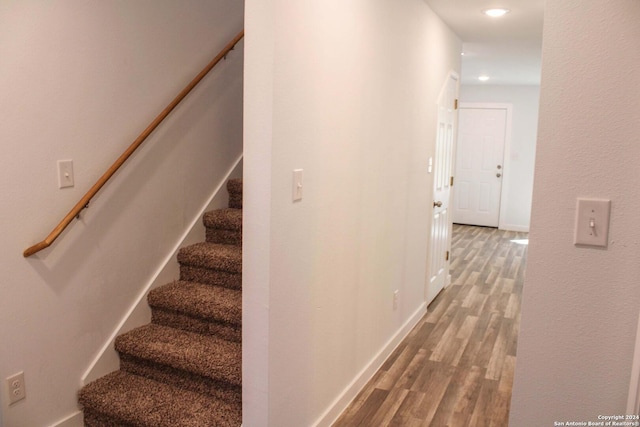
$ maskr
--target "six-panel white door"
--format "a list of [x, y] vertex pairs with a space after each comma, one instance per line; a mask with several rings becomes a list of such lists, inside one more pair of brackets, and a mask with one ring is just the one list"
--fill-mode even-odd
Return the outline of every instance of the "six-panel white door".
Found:
[[443, 87], [438, 102], [438, 123], [436, 141], [436, 150], [434, 166], [434, 176], [433, 209], [428, 282], [426, 286], [426, 301], [428, 305], [448, 283], [449, 273], [449, 262], [447, 254], [450, 248], [450, 239], [452, 222], [450, 216], [450, 198], [451, 188], [450, 181], [452, 173], [453, 153], [456, 129], [455, 117], [456, 113], [455, 106], [458, 88], [458, 77], [452, 73], [448, 78]]
[[502, 187], [504, 152], [507, 124], [507, 108], [471, 108], [461, 107], [459, 113], [458, 140], [456, 162], [455, 185], [452, 214], [454, 223], [494, 227], [499, 226], [500, 202]]

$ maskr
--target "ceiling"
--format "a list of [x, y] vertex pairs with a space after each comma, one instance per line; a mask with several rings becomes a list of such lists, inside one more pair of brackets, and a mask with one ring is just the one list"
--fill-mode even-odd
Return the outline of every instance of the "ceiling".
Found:
[[[424, 0], [462, 40], [464, 55], [462, 59], [461, 84], [534, 85], [540, 84], [540, 75], [544, 0]], [[500, 18], [490, 18], [481, 12], [490, 8], [508, 8], [511, 12]], [[477, 77], [484, 74], [491, 78], [486, 83], [480, 82]]]

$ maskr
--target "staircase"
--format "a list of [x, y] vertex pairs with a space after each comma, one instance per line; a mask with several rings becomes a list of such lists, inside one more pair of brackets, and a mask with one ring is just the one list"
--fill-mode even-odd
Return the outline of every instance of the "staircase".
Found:
[[120, 369], [85, 386], [79, 393], [79, 400], [84, 412], [85, 427], [135, 426], [140, 427], [191, 427], [240, 426], [242, 421], [241, 368], [241, 348], [242, 180], [230, 180], [227, 185], [229, 196], [229, 208], [207, 212], [203, 219], [206, 230], [206, 241], [179, 249], [180, 279], [151, 291], [147, 300], [152, 310], [152, 322], [117, 337], [114, 346], [120, 355]]

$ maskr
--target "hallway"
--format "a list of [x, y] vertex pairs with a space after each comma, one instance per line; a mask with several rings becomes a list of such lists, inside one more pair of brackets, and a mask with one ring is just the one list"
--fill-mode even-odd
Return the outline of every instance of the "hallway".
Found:
[[507, 427], [520, 319], [520, 307], [526, 262], [527, 234], [473, 226], [454, 225], [452, 242], [451, 285], [440, 293], [430, 305], [425, 316], [397, 348], [333, 426], [338, 427], [371, 426], [434, 426], [443, 427], [484, 426]]

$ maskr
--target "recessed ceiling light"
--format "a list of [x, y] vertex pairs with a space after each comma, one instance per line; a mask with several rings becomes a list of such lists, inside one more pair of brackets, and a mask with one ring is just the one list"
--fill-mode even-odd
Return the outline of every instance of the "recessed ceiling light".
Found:
[[485, 82], [483, 81], [487, 81], [491, 78], [490, 77], [486, 75], [482, 75], [478, 77], [478, 80], [482, 81]]
[[510, 10], [509, 9], [499, 8], [492, 8], [494, 9], [489, 9], [483, 10], [483, 13], [487, 15], [487, 16], [494, 17], [494, 18], [501, 17], [510, 12]]

